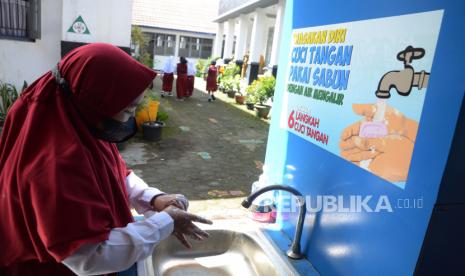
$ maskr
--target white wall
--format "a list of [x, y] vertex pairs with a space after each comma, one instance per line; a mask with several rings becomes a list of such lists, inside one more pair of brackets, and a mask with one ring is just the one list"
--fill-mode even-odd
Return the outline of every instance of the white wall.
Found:
[[0, 39], [0, 80], [6, 82], [14, 84], [20, 90], [24, 80], [30, 83], [52, 68], [60, 59], [60, 47], [62, 20], [61, 12], [62, 6], [61, 1], [51, 0], [41, 0], [41, 38], [34, 42]]
[[[132, 7], [132, 0], [41, 0], [41, 38], [34, 41], [24, 41], [0, 39], [0, 80], [6, 82], [14, 84], [19, 90], [22, 86], [24, 80], [30, 83], [52, 68], [61, 59], [61, 40], [80, 42], [105, 42], [124, 47], [130, 47], [130, 42]], [[90, 30], [91, 35], [68, 33], [67, 31], [74, 21], [80, 14]]]
[[[63, 40], [67, 41], [91, 43], [92, 42], [104, 42], [113, 44], [117, 46], [126, 47], [130, 47], [131, 20], [132, 14], [132, 0], [63, 0], [63, 24], [61, 29]], [[78, 16], [81, 16], [89, 30], [90, 34], [79, 34], [67, 32], [68, 30]]]

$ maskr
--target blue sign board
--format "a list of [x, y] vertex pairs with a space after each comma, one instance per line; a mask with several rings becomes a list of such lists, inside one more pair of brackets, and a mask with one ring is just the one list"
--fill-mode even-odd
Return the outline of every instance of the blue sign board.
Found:
[[[308, 208], [302, 245], [307, 257], [322, 275], [412, 275], [415, 270], [447, 161], [465, 89], [462, 67], [465, 62], [463, 28], [465, 24], [465, 3], [458, 1], [342, 1], [296, 1], [286, 1], [283, 34], [270, 131], [265, 162], [273, 182], [293, 185], [306, 196]], [[291, 215], [278, 218], [288, 236], [293, 235], [296, 218]], [[280, 209], [287, 204], [281, 199]]]

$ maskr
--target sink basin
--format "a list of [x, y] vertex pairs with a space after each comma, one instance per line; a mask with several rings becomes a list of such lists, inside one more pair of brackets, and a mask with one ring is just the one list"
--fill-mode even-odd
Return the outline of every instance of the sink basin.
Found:
[[191, 241], [193, 248], [189, 249], [184, 248], [176, 238], [171, 237], [163, 241], [157, 246], [151, 259], [148, 259], [148, 267], [153, 268], [153, 275], [173, 276], [178, 275], [200, 275], [204, 276], [209, 275], [238, 275], [242, 276], [251, 275], [265, 275], [269, 276], [280, 275], [298, 275], [287, 259], [286, 255], [280, 251], [264, 233], [258, 229], [245, 229], [235, 230], [230, 228], [220, 229], [208, 225], [206, 231], [210, 234], [209, 238], [202, 242], [195, 241]]

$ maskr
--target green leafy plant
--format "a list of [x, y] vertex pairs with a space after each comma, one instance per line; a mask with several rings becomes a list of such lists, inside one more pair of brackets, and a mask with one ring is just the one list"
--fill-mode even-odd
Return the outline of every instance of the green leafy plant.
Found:
[[221, 91], [225, 91], [224, 82], [224, 80], [223, 82], [224, 78], [222, 74], [218, 74], [217, 78], [218, 88]]
[[274, 77], [272, 76], [269, 76], [265, 77], [261, 77], [260, 80], [262, 88], [267, 97], [267, 99], [272, 98], [274, 95], [275, 88], [276, 82]]
[[239, 74], [240, 74], [240, 68], [235, 62], [231, 62], [225, 66], [225, 69], [223, 75], [224, 78], [230, 77], [232, 78]]
[[232, 62], [225, 66], [223, 75], [220, 74], [218, 78], [219, 86], [220, 90], [223, 90], [222, 89], [227, 92], [230, 91], [240, 92], [240, 80], [241, 82], [240, 73], [240, 67], [235, 64], [237, 63]]
[[0, 120], [1, 122], [5, 121], [7, 114], [9, 110], [13, 104], [17, 99], [19, 95], [17, 90], [16, 87], [10, 84], [6, 83], [0, 82]]
[[239, 75], [237, 75], [233, 77], [227, 77], [223, 79], [223, 84], [225, 91], [232, 91], [239, 92], [240, 90], [240, 81], [241, 79]]
[[153, 57], [147, 52], [148, 42], [149, 44], [149, 39], [146, 34], [143, 33], [141, 28], [137, 26], [133, 26], [131, 32], [131, 40], [133, 44], [138, 46], [139, 48], [139, 53], [135, 55], [136, 60], [137, 60], [143, 64], [151, 68], [153, 68]]
[[210, 65], [212, 60], [215, 60], [211, 57], [207, 59], [199, 59], [196, 64], [195, 66], [196, 68], [196, 76], [199, 77], [204, 77], [205, 73], [206, 75], [207, 70]]
[[141, 111], [142, 110], [146, 109], [146, 107], [148, 107], [149, 102], [154, 101], [159, 101], [158, 95], [155, 92], [155, 91], [149, 89], [145, 94], [143, 99], [142, 101], [137, 107], [135, 112], [137, 113]]
[[205, 69], [204, 70], [206, 64], [208, 60], [203, 59], [199, 59], [196, 64], [195, 66], [196, 70], [196, 77], [203, 77], [203, 76]]
[[257, 91], [259, 84], [258, 80], [254, 80], [246, 89], [246, 101], [254, 104], [258, 102], [258, 98], [256, 95], [255, 91]]
[[167, 121], [169, 117], [168, 113], [162, 110], [159, 110], [157, 113], [157, 121], [167, 122], [165, 121]]
[[262, 104], [266, 102], [266, 101], [274, 96], [275, 80], [276, 79], [272, 76], [268, 77], [262, 77], [258, 79], [253, 81], [251, 85], [246, 88], [247, 97], [247, 101], [255, 104], [258, 103]]

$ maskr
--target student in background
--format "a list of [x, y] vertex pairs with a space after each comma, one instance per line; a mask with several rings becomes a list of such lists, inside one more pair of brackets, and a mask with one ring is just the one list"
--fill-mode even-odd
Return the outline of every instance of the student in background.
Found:
[[174, 73], [175, 67], [174, 60], [172, 56], [169, 57], [169, 58], [165, 60], [165, 63], [163, 68], [162, 87], [161, 97], [168, 96], [172, 96], [172, 88], [174, 76], [173, 71]]
[[192, 96], [194, 87], [194, 85], [196, 70], [194, 64], [190, 61], [188, 61], [187, 66], [188, 70], [187, 71], [187, 91], [186, 97], [188, 97]]
[[208, 92], [209, 96], [208, 101], [211, 102], [212, 100], [216, 100], [214, 93], [217, 89], [217, 77], [218, 71], [216, 65], [216, 61], [212, 61], [209, 67], [208, 68], [206, 83], [206, 89]]
[[177, 65], [176, 71], [177, 75], [176, 86], [177, 99], [181, 101], [185, 99], [183, 98], [186, 97], [187, 89], [187, 61], [184, 57], [180, 56], [180, 61]]

